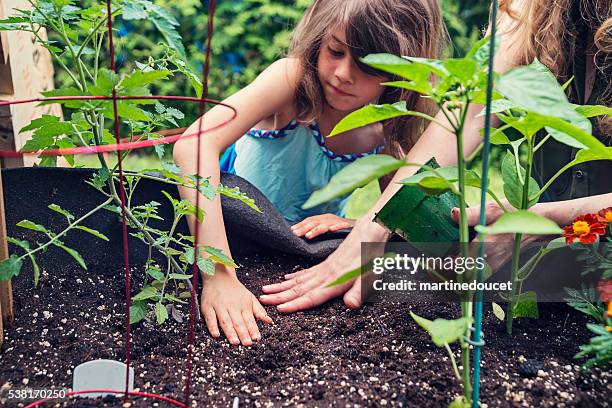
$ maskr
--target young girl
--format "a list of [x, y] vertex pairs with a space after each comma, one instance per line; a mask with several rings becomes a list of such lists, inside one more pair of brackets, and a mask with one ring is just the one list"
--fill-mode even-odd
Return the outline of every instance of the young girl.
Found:
[[[608, 106], [612, 105], [612, 3], [607, 0], [500, 0], [499, 31], [501, 35], [501, 45], [495, 59], [495, 71], [505, 72], [517, 66], [531, 63], [536, 57], [551, 69], [561, 83], [574, 78], [568, 91], [571, 102], [581, 104], [598, 104]], [[286, 281], [264, 287], [265, 295], [260, 298], [263, 303], [277, 306], [281, 312], [293, 312], [317, 306], [334, 297], [343, 295], [345, 304], [352, 309], [362, 304], [360, 280], [356, 280], [330, 288], [326, 286], [346, 272], [360, 266], [361, 242], [381, 242], [389, 239], [389, 232], [372, 221], [374, 215], [402, 187], [394, 182], [409, 177], [417, 170], [413, 167], [405, 167], [398, 171], [370, 212], [356, 222], [355, 227], [338, 249], [319, 265], [286, 276]], [[612, 205], [612, 161], [595, 161], [577, 166], [567, 171], [552, 184], [542, 202], [534, 206], [531, 210], [551, 219], [560, 225], [569, 225], [576, 216]], [[407, 162], [424, 163], [434, 155], [440, 165], [449, 166], [456, 163], [456, 138], [435, 124], [431, 124], [419, 140], [408, 153], [406, 158]], [[537, 153], [534, 165], [535, 175], [541, 185], [575, 155], [575, 149], [549, 140]], [[484, 119], [479, 113], [483, 107], [474, 105], [470, 110], [464, 133], [464, 151], [467, 157], [481, 142], [480, 130], [484, 125]], [[593, 119], [593, 134], [610, 147], [612, 140], [612, 119], [606, 116]], [[487, 206], [487, 223], [493, 223], [503, 212], [495, 203]], [[475, 225], [479, 220], [480, 207], [468, 208], [469, 225]], [[436, 119], [444, 123], [445, 119], [440, 113]]]
[[[345, 227], [347, 222], [340, 217], [342, 202], [338, 200], [309, 212], [301, 210], [301, 206], [313, 191], [323, 187], [340, 169], [359, 157], [379, 151], [384, 147], [385, 151], [399, 155], [423, 129], [423, 122], [415, 119], [403, 119], [366, 127], [329, 139], [324, 138], [344, 116], [370, 103], [385, 103], [406, 100], [410, 109], [431, 113], [432, 108], [428, 102], [412, 92], [397, 92], [380, 84], [393, 79], [362, 64], [358, 59], [372, 53], [388, 53], [433, 58], [438, 56], [444, 31], [439, 0], [316, 0], [295, 29], [289, 56], [272, 64], [252, 84], [223, 101], [237, 109], [237, 118], [224, 127], [202, 136], [199, 147], [195, 137], [180, 140], [174, 147], [174, 158], [184, 173], [210, 176], [213, 184], [219, 183], [220, 173], [218, 156], [237, 140], [233, 165], [235, 173], [247, 179], [260, 189], [290, 222], [299, 222], [307, 217], [325, 213], [302, 224], [294, 232], [299, 235], [312, 231], [311, 236], [325, 229]], [[219, 324], [231, 344], [250, 345], [261, 337], [256, 321], [273, 322], [254, 295], [240, 283], [233, 268], [217, 264], [215, 276], [205, 276], [201, 300], [201, 309], [212, 337], [220, 336]], [[189, 219], [191, 231], [198, 227], [201, 243], [222, 249], [226, 254], [230, 253], [224, 228], [220, 200], [208, 201], [202, 197], [199, 201], [206, 214], [206, 223], [196, 225], [194, 218]], [[227, 108], [215, 107], [188, 128], [186, 134], [196, 133], [201, 127], [207, 130], [227, 118]], [[181, 196], [195, 202], [194, 190], [180, 189]], [[196, 169], [195, 152], [200, 148], [201, 166]]]

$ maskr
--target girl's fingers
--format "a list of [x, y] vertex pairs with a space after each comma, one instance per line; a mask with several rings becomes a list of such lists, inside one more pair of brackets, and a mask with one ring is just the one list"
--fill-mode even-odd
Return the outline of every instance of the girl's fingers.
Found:
[[218, 326], [216, 314], [213, 308], [209, 306], [202, 306], [201, 311], [204, 316], [207, 327], [212, 337], [216, 338], [220, 337], [219, 327]]
[[290, 313], [315, 307], [343, 293], [351, 283], [349, 282], [348, 284], [340, 285], [334, 287], [328, 288], [321, 287], [310, 290], [301, 296], [286, 303], [281, 304], [276, 307], [281, 313]]
[[327, 224], [319, 224], [319, 225], [315, 227], [306, 233], [305, 236], [307, 239], [311, 239], [316, 237], [329, 231], [329, 225]]
[[310, 269], [303, 269], [305, 270], [300, 270], [300, 271], [287, 274], [284, 275], [284, 278], [288, 280], [289, 279], [295, 278], [312, 272]]
[[295, 285], [303, 281], [305, 279], [301, 277], [297, 277], [292, 279], [283, 281], [284, 282], [262, 286], [262, 290], [266, 295], [281, 292], [289, 289]]
[[223, 309], [220, 313], [217, 311], [217, 316], [222, 329], [229, 342], [234, 345], [240, 344], [240, 340], [234, 326], [232, 319], [229, 314], [227, 310]]
[[318, 225], [318, 223], [310, 221], [302, 226], [296, 228], [292, 228], [292, 232], [296, 235], [301, 237], [305, 235], [306, 233], [314, 228]]
[[296, 284], [288, 289], [284, 291], [277, 293], [260, 297], [263, 302], [270, 305], [276, 305], [285, 303], [297, 298], [312, 290], [318, 286], [322, 282], [322, 278], [309, 279], [304, 282]]
[[351, 288], [347, 291], [343, 298], [345, 304], [348, 308], [353, 310], [357, 309], [361, 307], [362, 301], [362, 283], [360, 279], [356, 279], [353, 284]]
[[352, 226], [351, 224], [347, 222], [345, 222], [341, 223], [335, 224], [329, 227], [329, 230], [332, 231], [336, 231], [346, 229], [351, 227]]
[[256, 298], [257, 297], [253, 296], [253, 312], [255, 317], [260, 320], [271, 325], [273, 322], [272, 318], [268, 315], [265, 309]]
[[253, 310], [252, 308], [247, 308], [242, 311], [242, 316], [247, 328], [250, 337], [253, 341], [257, 341], [261, 339], [261, 335], [254, 317]]
[[253, 343], [246, 323], [240, 310], [235, 310], [233, 307], [229, 312], [230, 316], [232, 320], [233, 326], [240, 340], [240, 343], [245, 346], [251, 346]]

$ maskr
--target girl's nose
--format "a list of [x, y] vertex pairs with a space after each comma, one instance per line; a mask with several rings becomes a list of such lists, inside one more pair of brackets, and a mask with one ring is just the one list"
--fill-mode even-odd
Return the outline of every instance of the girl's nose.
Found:
[[354, 83], [354, 75], [353, 62], [351, 56], [347, 56], [341, 60], [338, 64], [335, 71], [335, 75], [340, 82], [352, 84]]

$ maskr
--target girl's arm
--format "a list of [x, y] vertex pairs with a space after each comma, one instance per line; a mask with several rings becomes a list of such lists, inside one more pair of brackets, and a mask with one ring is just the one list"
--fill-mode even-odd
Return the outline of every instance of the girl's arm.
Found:
[[[189, 175], [198, 174], [204, 178], [209, 177], [212, 185], [217, 186], [220, 181], [219, 155], [258, 122], [292, 106], [297, 68], [295, 61], [291, 59], [284, 59], [276, 62], [269, 67], [250, 85], [223, 101], [237, 110], [237, 117], [222, 128], [201, 135], [199, 146], [197, 136], [181, 139], [175, 144], [173, 154], [175, 162], [180, 166], [183, 174]], [[260, 336], [254, 317], [271, 322], [265, 311], [256, 299], [238, 280], [234, 269], [223, 265], [217, 265], [215, 276], [203, 276], [204, 286], [201, 302], [201, 308], [210, 332], [215, 337], [219, 336], [218, 322], [231, 343], [249, 345]], [[196, 225], [195, 217], [188, 217], [188, 223], [192, 234], [198, 228], [199, 244], [211, 246], [220, 249], [226, 254], [231, 256], [224, 225], [220, 196], [211, 201], [200, 195], [199, 204], [205, 214], [204, 223]], [[216, 106], [195, 122], [186, 130], [185, 135], [197, 134], [200, 128], [207, 130], [226, 120], [231, 114], [230, 110], [222, 106]], [[197, 192], [193, 189], [179, 188], [182, 197], [195, 204]], [[197, 148], [200, 152], [200, 168], [196, 166]]]

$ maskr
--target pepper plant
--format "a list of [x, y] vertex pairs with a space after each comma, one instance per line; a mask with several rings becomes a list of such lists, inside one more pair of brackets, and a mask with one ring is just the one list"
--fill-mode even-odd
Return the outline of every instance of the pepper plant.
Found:
[[[493, 104], [492, 110], [503, 123], [491, 137], [492, 144], [509, 146], [501, 167], [504, 193], [510, 205], [518, 211], [507, 212], [490, 227], [478, 227], [478, 231], [486, 235], [510, 233], [514, 234], [511, 271], [513, 285], [506, 312], [506, 328], [508, 333], [512, 334], [512, 322], [517, 313], [521, 316], [537, 317], [537, 294], [533, 292], [521, 293], [522, 284], [530, 275], [541, 258], [551, 251], [563, 246], [562, 240], [554, 240], [521, 266], [521, 245], [524, 234], [548, 235], [562, 233], [560, 228], [536, 219], [527, 210], [534, 206], [552, 183], [564, 172], [575, 165], [595, 160], [612, 160], [612, 148], [604, 146], [592, 133], [591, 117], [612, 113], [612, 109], [604, 106], [579, 106], [570, 103], [563, 89], [569, 84], [561, 86], [549, 69], [536, 59], [531, 65], [517, 68], [500, 77], [497, 84], [497, 89], [501, 95]], [[562, 143], [577, 149], [577, 155], [541, 187], [533, 176], [533, 165], [536, 152], [551, 143]], [[527, 151], [523, 166], [520, 159], [520, 148], [526, 144]], [[511, 128], [518, 137], [509, 137], [503, 132]], [[525, 217], [534, 218], [529, 223]]]
[[[363, 62], [391, 76], [393, 80], [383, 85], [408, 89], [434, 101], [448, 123], [442, 123], [427, 114], [408, 110], [405, 102], [381, 105], [369, 105], [345, 117], [331, 133], [330, 137], [354, 128], [402, 116], [417, 116], [436, 123], [457, 138], [457, 166], [437, 169], [383, 155], [365, 157], [346, 167], [333, 178], [327, 186], [313, 194], [304, 207], [311, 207], [339, 196], [404, 166], [418, 166], [425, 170], [414, 176], [399, 182], [404, 185], [417, 186], [428, 195], [436, 195], [451, 192], [458, 197], [460, 218], [459, 226], [460, 256], [468, 257], [469, 233], [466, 214], [466, 186], [481, 187], [483, 181], [477, 173], [466, 168], [463, 147], [464, 131], [469, 107], [474, 104], [485, 104], [487, 77], [487, 66], [490, 56], [487, 37], [476, 44], [464, 58], [437, 60], [381, 54], [370, 55], [362, 59]], [[567, 166], [564, 170], [578, 163], [612, 157], [612, 148], [607, 148], [590, 134], [590, 129], [583, 129], [573, 121], [581, 112], [592, 115], [603, 111], [604, 107], [571, 108], [575, 115], [566, 117], [570, 105], [559, 86], [540, 63], [530, 67], [518, 68], [504, 75], [496, 75], [495, 81], [498, 85], [493, 95], [496, 113], [506, 112], [506, 124], [519, 128], [523, 122], [529, 123], [531, 136], [541, 128], [552, 129], [554, 138], [550, 142], [567, 142], [583, 147], [575, 161]], [[461, 299], [461, 317], [453, 320], [437, 319], [431, 321], [412, 314], [417, 323], [429, 332], [435, 345], [448, 351], [455, 375], [463, 387], [463, 395], [452, 402], [451, 406], [471, 406], [470, 342], [472, 327], [472, 293], [463, 293]], [[556, 234], [561, 230], [554, 222], [528, 211], [527, 204], [536, 201], [542, 191], [532, 189], [530, 193], [522, 194], [519, 186], [529, 187], [528, 182], [513, 186], [524, 205], [516, 207], [518, 211], [507, 212], [494, 225], [477, 229], [482, 233]], [[458, 342], [461, 352], [461, 367], [457, 364], [450, 346]], [[366, 268], [360, 268], [339, 278], [339, 282], [358, 275]], [[554, 110], [552, 105], [563, 100], [567, 109]], [[488, 194], [504, 209], [503, 202], [489, 189]], [[520, 165], [516, 165], [514, 178], [519, 180]], [[549, 80], [543, 84], [539, 80], [545, 75]], [[540, 109], [540, 103], [549, 106], [548, 110]], [[501, 42], [496, 38], [497, 48]], [[532, 174], [530, 164], [528, 174]], [[519, 108], [515, 115], [514, 108]]]
[[[160, 31], [167, 51], [163, 57], [136, 63], [137, 69], [121, 75], [101, 66], [105, 45], [108, 40], [106, 4], [100, 4], [82, 9], [71, 0], [29, 0], [31, 10], [17, 10], [17, 15], [0, 21], [0, 29], [30, 32], [39, 44], [49, 50], [55, 63], [63, 68], [72, 80], [72, 86], [42, 93], [47, 97], [86, 96], [110, 96], [115, 89], [118, 96], [151, 96], [150, 87], [178, 75], [185, 75], [198, 95], [203, 91], [201, 82], [185, 61], [181, 38], [176, 29], [178, 22], [162, 8], [147, 0], [112, 1], [112, 17], [131, 21], [148, 20]], [[178, 166], [165, 160], [164, 145], [156, 145], [155, 150], [162, 164], [162, 168], [133, 172], [124, 172], [125, 214], [130, 233], [148, 246], [148, 257], [145, 267], [144, 287], [134, 296], [130, 311], [132, 323], [142, 320], [153, 306], [158, 325], [168, 319], [169, 313], [177, 320], [182, 319], [174, 303], [187, 303], [184, 299], [190, 297], [191, 276], [187, 272], [194, 261], [204, 273], [213, 274], [216, 262], [237, 268], [233, 260], [218, 249], [201, 245], [195, 255], [193, 237], [177, 233], [177, 227], [184, 216], [193, 215], [202, 223], [205, 214], [188, 201], [176, 199], [162, 190], [173, 209], [173, 219], [169, 231], [160, 230], [151, 225], [152, 220], [161, 220], [157, 210], [161, 204], [155, 201], [137, 205], [131, 201], [141, 179], [151, 179], [169, 185], [197, 189], [210, 201], [219, 193], [240, 200], [258, 212], [256, 204], [238, 189], [212, 185], [208, 179], [193, 175], [182, 175]], [[37, 232], [44, 238], [44, 242], [7, 238], [22, 254], [14, 253], [0, 264], [0, 280], [7, 280], [19, 274], [25, 261], [30, 261], [34, 272], [34, 285], [38, 284], [40, 270], [36, 258], [53, 245], [65, 251], [84, 269], [88, 269], [84, 259], [76, 249], [66, 246], [62, 240], [70, 231], [81, 230], [107, 242], [109, 237], [84, 225], [85, 221], [101, 210], [108, 210], [122, 216], [118, 164], [110, 165], [103, 154], [98, 153], [99, 167], [87, 183], [104, 196], [104, 200], [80, 217], [52, 202], [48, 208], [65, 216], [67, 226], [57, 229], [23, 219], [16, 226]], [[48, 101], [42, 103], [61, 103], [70, 113], [70, 120], [48, 114], [36, 119], [20, 131], [33, 131], [32, 137], [24, 146], [24, 150], [35, 151], [82, 146], [101, 146], [115, 143], [115, 136], [109, 131], [115, 119], [112, 101], [96, 99]], [[123, 133], [129, 135], [129, 141], [151, 140], [162, 137], [157, 131], [166, 127], [179, 127], [177, 122], [185, 117], [181, 111], [153, 99], [117, 100], [117, 111]], [[41, 155], [40, 166], [56, 166], [56, 156]], [[41, 34], [43, 28], [61, 42], [50, 40]], [[64, 156], [69, 165], [75, 165], [74, 156]], [[118, 160], [124, 159], [130, 151], [122, 151]]]

